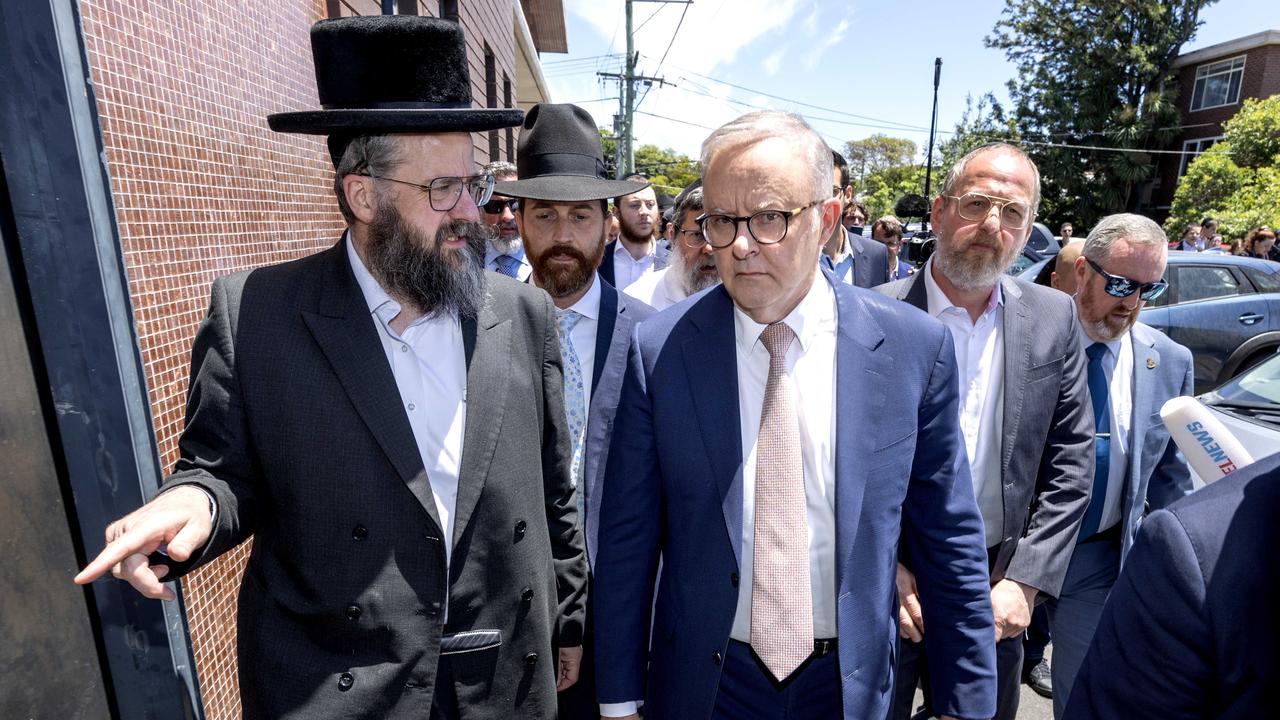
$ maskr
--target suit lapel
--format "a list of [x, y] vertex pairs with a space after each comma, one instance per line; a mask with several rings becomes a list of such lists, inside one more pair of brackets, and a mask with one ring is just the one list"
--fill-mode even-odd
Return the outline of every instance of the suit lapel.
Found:
[[[712, 470], [725, 521], [736, 559], [741, 568], [742, 513], [743, 509], [742, 486], [743, 450], [741, 446], [740, 420], [734, 322], [731, 301], [723, 286], [716, 286], [685, 315], [700, 331], [684, 342], [682, 347], [689, 386], [688, 392], [693, 401], [696, 416], [702, 431], [699, 435]], [[699, 382], [712, 372], [720, 374], [718, 382]]]
[[500, 302], [487, 287], [484, 302], [476, 320], [463, 322], [464, 346], [469, 333], [475, 337], [467, 354], [467, 404], [462, 456], [455, 510], [454, 543], [461, 537], [483, 489], [493, 459], [505, 409], [509, 379], [514, 363], [511, 351], [511, 316], [515, 309], [507, 306], [495, 307]]
[[885, 339], [884, 332], [853, 289], [840, 282], [833, 282], [833, 276], [823, 275], [835, 290], [838, 325], [836, 361], [836, 449], [835, 456], [837, 539], [836, 547], [845, 554], [837, 566], [836, 584], [839, 589], [851, 561], [854, 539], [857, 535], [866, 485], [868, 481], [868, 462], [876, 448], [877, 433], [866, 423], [870, 409], [887, 407], [887, 389], [893, 381], [891, 358], [875, 351]]
[[408, 419], [404, 412], [399, 392], [372, 315], [347, 260], [345, 241], [328, 252], [326, 276], [317, 312], [303, 311], [304, 321], [332, 367], [353, 406], [418, 502], [438, 528], [442, 527], [426, 472]]
[[900, 299], [915, 307], [919, 308], [927, 313], [929, 310], [928, 306], [927, 289], [924, 278], [924, 273], [929, 271], [927, 266], [914, 275], [910, 276], [905, 286], [905, 293], [898, 295]]
[[1132, 496], [1139, 485], [1138, 476], [1146, 459], [1141, 455], [1151, 413], [1159, 409], [1153, 407], [1156, 377], [1151, 369], [1158, 366], [1160, 356], [1148, 334], [1143, 327], [1136, 325], [1130, 331], [1133, 359], [1133, 374], [1131, 413], [1128, 443], [1128, 465], [1125, 475], [1126, 483], [1122, 497], [1122, 521], [1126, 521], [1133, 503], [1138, 499]]
[[1002, 502], [1004, 498], [1003, 489], [1015, 447], [1018, 425], [1024, 403], [1025, 377], [1030, 365], [1032, 345], [1035, 336], [1027, 306], [1021, 299], [1021, 291], [1012, 280], [1002, 277], [1001, 282], [1004, 301], [1002, 339], [1004, 350], [1004, 372], [1003, 387], [1004, 397], [1002, 421], [1001, 460], [1001, 476]]
[[865, 249], [859, 237], [856, 241], [851, 232], [846, 232], [847, 240], [853, 260], [853, 271], [851, 275], [855, 285], [866, 288], [881, 284], [871, 282], [870, 273], [871, 268], [865, 257]]
[[602, 282], [595, 344], [595, 348], [591, 395], [594, 399], [605, 366], [613, 339], [614, 327], [619, 314], [619, 304], [618, 293], [611, 284]]
[[598, 275], [611, 286], [615, 285], [614, 256], [618, 241], [616, 240], [606, 244], [604, 250], [604, 255], [601, 263], [598, 269]]

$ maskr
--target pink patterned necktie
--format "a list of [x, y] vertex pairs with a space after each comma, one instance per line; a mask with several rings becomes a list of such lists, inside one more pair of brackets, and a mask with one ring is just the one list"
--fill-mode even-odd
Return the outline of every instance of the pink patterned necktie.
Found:
[[786, 370], [786, 354], [796, 335], [784, 322], [775, 322], [765, 329], [760, 339], [771, 356], [757, 444], [757, 462], [754, 497], [754, 536], [752, 581], [751, 644], [758, 657], [779, 682], [787, 677], [809, 657], [814, 648], [806, 501], [798, 419], [793, 382]]

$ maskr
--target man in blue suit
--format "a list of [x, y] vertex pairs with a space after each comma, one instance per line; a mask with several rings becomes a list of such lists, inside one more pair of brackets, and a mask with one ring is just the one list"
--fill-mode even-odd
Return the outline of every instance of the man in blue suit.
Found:
[[1237, 719], [1274, 717], [1280, 704], [1280, 622], [1273, 606], [1280, 587], [1280, 478], [1280, 453], [1251, 464], [1145, 519], [1104, 610], [1063, 717], [1069, 720], [1109, 720], [1113, 718], [1155, 718], [1178, 720], [1201, 718]]
[[704, 237], [714, 249], [722, 283], [652, 317], [638, 328], [618, 408], [602, 499], [596, 561], [597, 683], [603, 717], [633, 717], [642, 701], [647, 719], [880, 718], [888, 711], [893, 683], [897, 600], [894, 579], [900, 537], [918, 560], [931, 648], [942, 660], [934, 683], [943, 713], [960, 718], [987, 718], [995, 712], [995, 631], [988, 593], [986, 554], [957, 419], [956, 366], [951, 341], [942, 324], [905, 306], [836, 280], [816, 263], [824, 242], [839, 223], [839, 201], [831, 196], [830, 150], [801, 117], [765, 110], [746, 115], [713, 132], [704, 144]]
[[[887, 250], [881, 243], [865, 238], [861, 234], [861, 227], [847, 231], [841, 223], [836, 224], [820, 258], [823, 267], [832, 272], [839, 281], [869, 289], [889, 281]], [[841, 201], [842, 213], [844, 205], [854, 202], [854, 189], [851, 184], [847, 163], [839, 153], [832, 151], [833, 179], [839, 179], [839, 185], [832, 184], [832, 195]]]
[[1105, 217], [1090, 232], [1074, 265], [1076, 307], [1084, 335], [1082, 339], [1089, 362], [1088, 377], [1097, 433], [1095, 444], [1096, 469], [1088, 509], [1059, 595], [1046, 603], [1054, 646], [1052, 669], [1055, 717], [1061, 718], [1106, 600], [1147, 508], [1160, 509], [1192, 491], [1189, 470], [1159, 416], [1159, 409], [1172, 397], [1193, 394], [1193, 367], [1191, 351], [1136, 320], [1144, 304], [1162, 294], [1168, 250], [1164, 233], [1154, 221], [1132, 213]]
[[[609, 449], [610, 433], [620, 393], [629, 346], [636, 323], [653, 313], [650, 307], [617, 291], [598, 276], [607, 226], [606, 199], [642, 187], [640, 182], [611, 180], [606, 177], [598, 132], [588, 112], [573, 105], [539, 104], [527, 113], [517, 155], [517, 181], [500, 183], [503, 194], [522, 199], [515, 218], [533, 268], [532, 282], [549, 293], [555, 306], [565, 381], [564, 398], [571, 440], [571, 471], [586, 531], [588, 562], [594, 562], [596, 513], [599, 507], [600, 477]], [[575, 685], [560, 684], [558, 718], [572, 720], [598, 717], [592, 669], [593, 624], [588, 619], [584, 639], [583, 671]]]

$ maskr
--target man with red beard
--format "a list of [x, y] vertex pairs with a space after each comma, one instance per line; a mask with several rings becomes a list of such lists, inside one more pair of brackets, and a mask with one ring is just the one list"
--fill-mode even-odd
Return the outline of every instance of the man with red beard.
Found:
[[[515, 217], [515, 211], [518, 200], [494, 193], [489, 201], [480, 208], [485, 222], [491, 233], [487, 243], [484, 260], [485, 268], [526, 282], [532, 269], [524, 251]], [[493, 161], [484, 166], [483, 171], [494, 176], [495, 180], [500, 182], [516, 179], [517, 172], [514, 164], [504, 161]]]
[[[947, 324], [954, 338], [959, 371], [960, 421], [975, 494], [983, 519], [991, 573], [991, 599], [997, 634], [998, 720], [1013, 720], [1017, 714], [1023, 631], [1028, 627], [1037, 596], [1056, 597], [1060, 593], [1088, 501], [1093, 467], [1093, 428], [1080, 327], [1071, 299], [1058, 291], [1019, 280], [1003, 273], [1026, 244], [1040, 199], [1039, 170], [1021, 149], [1001, 142], [978, 147], [952, 166], [932, 207], [938, 250], [918, 273], [876, 289], [914, 305]], [[901, 647], [894, 718], [909, 718], [917, 679], [927, 672], [921, 604], [930, 600], [917, 594], [911, 558], [902, 554], [898, 577]]]
[[1088, 361], [1088, 379], [1097, 433], [1091, 498], [1060, 594], [1046, 602], [1053, 645], [1052, 679], [1055, 718], [1063, 718], [1075, 680], [1102, 615], [1103, 607], [1137, 534], [1138, 525], [1148, 510], [1162, 509], [1193, 490], [1189, 470], [1158, 414], [1169, 398], [1193, 394], [1193, 363], [1190, 351], [1137, 319], [1145, 303], [1158, 297], [1168, 288], [1164, 276], [1168, 253], [1166, 237], [1158, 224], [1134, 213], [1104, 217], [1090, 232], [1074, 264], [1075, 302], [1084, 334], [1081, 339]]
[[643, 277], [627, 288], [626, 293], [660, 311], [720, 282], [711, 245], [707, 244], [697, 220], [703, 209], [702, 190], [700, 184], [686, 189], [677, 198], [673, 213], [671, 238], [672, 250], [669, 267]]
[[162, 585], [254, 536], [238, 599], [238, 670], [244, 718], [460, 718], [555, 718], [557, 690], [573, 685], [581, 659], [587, 573], [570, 462], [554, 307], [543, 292], [482, 268], [485, 234], [477, 209], [492, 193], [493, 176], [476, 173], [471, 132], [518, 125], [520, 110], [472, 109], [465, 38], [458, 23], [416, 16], [371, 16], [320, 21], [311, 32], [321, 110], [281, 113], [267, 119], [276, 131], [326, 135], [335, 167], [334, 190], [348, 229], [333, 247], [302, 259], [216, 279], [210, 310], [195, 339], [187, 418], [176, 469], [152, 501], [107, 528], [107, 546], [75, 580], [86, 584], [109, 570], [148, 597], [173, 600], [173, 591]]
[[643, 183], [644, 189], [615, 199], [615, 212], [619, 225], [619, 238], [604, 247], [604, 261], [599, 268], [601, 276], [620, 291], [624, 291], [632, 283], [667, 266], [670, 251], [658, 244], [661, 216], [656, 194], [643, 175], [633, 174], [624, 179], [638, 184]]
[[[603, 474], [634, 326], [654, 311], [647, 305], [623, 295], [599, 277], [597, 270], [603, 257], [607, 224], [606, 199], [641, 188], [641, 182], [608, 180], [599, 135], [590, 114], [574, 105], [538, 104], [528, 112], [520, 138], [517, 158], [518, 180], [499, 184], [501, 193], [521, 200], [515, 218], [533, 269], [531, 282], [551, 296], [558, 324], [560, 349], [564, 362], [564, 410], [568, 420], [572, 452], [571, 473], [585, 530], [588, 560], [594, 562], [600, 502], [600, 478]], [[593, 626], [589, 610], [584, 643], [586, 649], [579, 682], [559, 695], [560, 720], [597, 719], [593, 661]]]

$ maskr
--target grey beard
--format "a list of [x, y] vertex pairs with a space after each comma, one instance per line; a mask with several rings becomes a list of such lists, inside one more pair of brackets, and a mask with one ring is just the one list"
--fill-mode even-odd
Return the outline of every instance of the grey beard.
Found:
[[[461, 318], [476, 318], [484, 291], [483, 260], [486, 231], [482, 224], [460, 220], [445, 221], [437, 231], [434, 243], [428, 241], [425, 235], [407, 223], [392, 204], [379, 204], [376, 217], [369, 227], [368, 269], [388, 293], [402, 302], [411, 303], [426, 316], [456, 313]], [[466, 247], [461, 250], [446, 250], [443, 244], [447, 238], [466, 239]]]
[[678, 247], [671, 252], [668, 272], [675, 273], [679, 279], [681, 288], [687, 296], [691, 296], [718, 283], [719, 279], [718, 275], [714, 275], [708, 278], [702, 278], [698, 270], [701, 259], [690, 264], [686, 262]]
[[952, 284], [964, 290], [974, 291], [992, 288], [1009, 265], [1012, 259], [1007, 262], [998, 262], [988, 265], [982, 265], [966, 260], [961, 254], [948, 252], [939, 248], [932, 258], [938, 269]]

